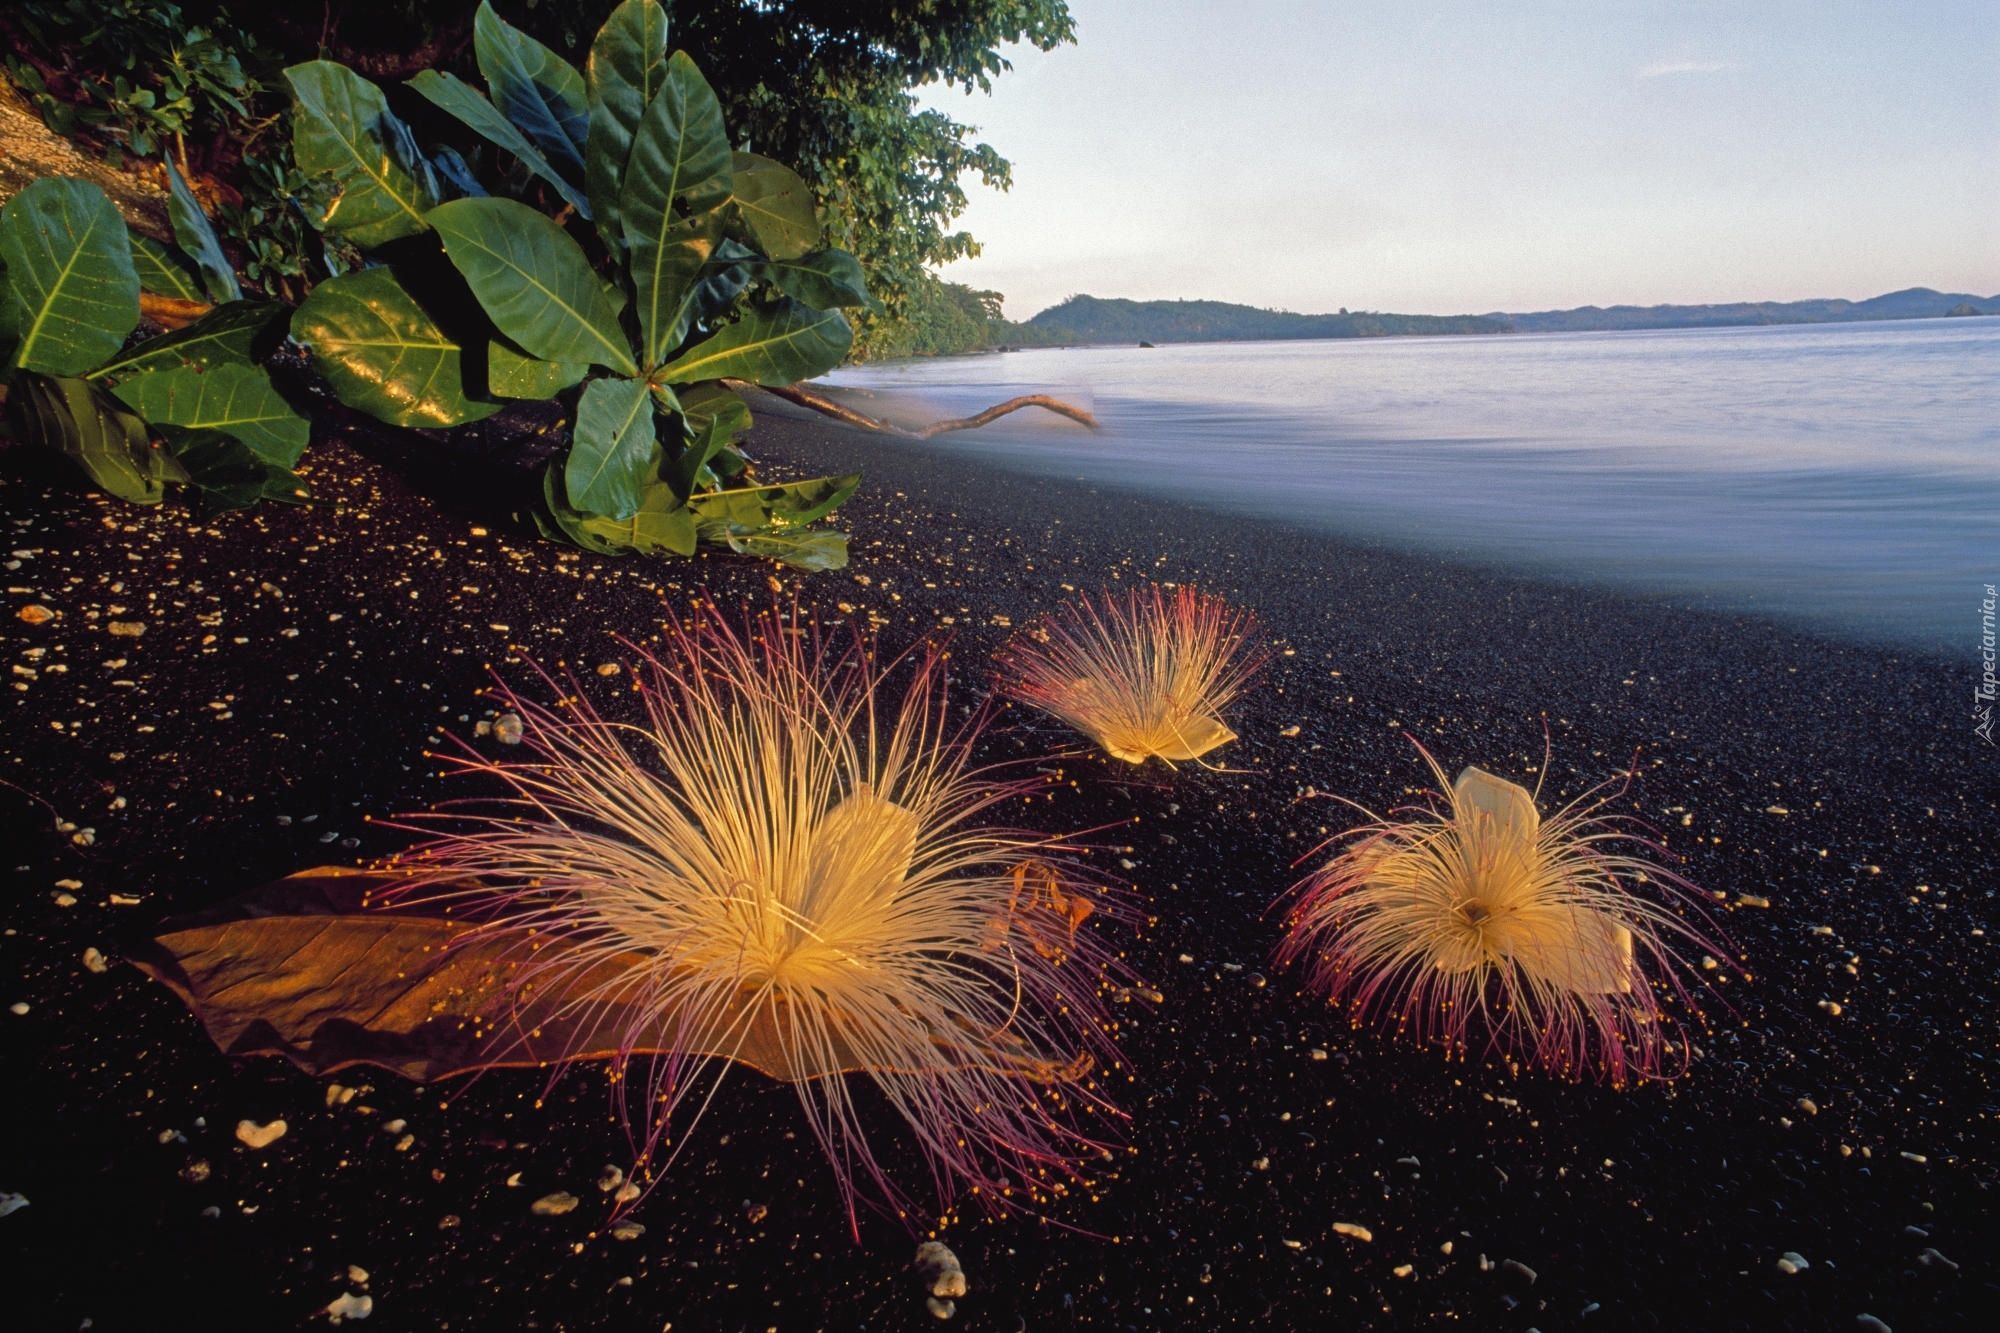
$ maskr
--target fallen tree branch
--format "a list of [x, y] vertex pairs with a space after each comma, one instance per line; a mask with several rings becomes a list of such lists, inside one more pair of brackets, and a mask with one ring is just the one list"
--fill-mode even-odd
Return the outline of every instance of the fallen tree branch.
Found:
[[1091, 413], [1050, 396], [1041, 394], [1021, 396], [988, 408], [971, 417], [942, 421], [915, 430], [866, 416], [833, 400], [796, 385], [778, 387], [766, 385], [752, 386], [743, 381], [725, 380], [733, 388], [756, 387], [779, 398], [813, 410], [860, 429], [914, 439], [928, 439], [946, 432], [977, 428], [1012, 412], [1029, 407], [1040, 407], [1076, 421], [1094, 431], [1103, 429]]

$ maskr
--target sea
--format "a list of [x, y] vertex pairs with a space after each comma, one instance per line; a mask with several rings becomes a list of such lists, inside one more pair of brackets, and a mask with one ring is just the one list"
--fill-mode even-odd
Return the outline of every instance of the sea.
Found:
[[1977, 653], [1987, 584], [2000, 583], [2000, 316], [1735, 328], [1038, 349], [847, 367], [826, 382], [880, 394], [903, 415], [963, 416], [1018, 394], [1050, 393], [1092, 410], [1104, 429], [1094, 434], [1031, 408], [979, 429], [936, 436], [928, 447], [1013, 469], [1157, 495], [1502, 572], [1602, 587], [1725, 612], [1746, 612], [1829, 636], [1961, 657]]

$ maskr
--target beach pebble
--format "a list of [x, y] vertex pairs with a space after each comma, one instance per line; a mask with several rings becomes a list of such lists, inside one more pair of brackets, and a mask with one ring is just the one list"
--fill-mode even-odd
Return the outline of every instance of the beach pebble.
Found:
[[115, 637], [141, 637], [146, 631], [146, 626], [144, 622], [132, 621], [112, 621], [107, 625], [108, 632]]
[[1920, 1266], [1940, 1268], [1950, 1272], [1959, 1272], [1959, 1265], [1945, 1256], [1935, 1248], [1927, 1247], [1918, 1255], [1917, 1262]]
[[523, 731], [523, 722], [517, 713], [508, 712], [495, 719], [492, 725], [492, 734], [495, 740], [506, 745], [515, 745], [521, 742]]
[[401, 1135], [407, 1129], [407, 1123], [404, 1119], [398, 1118], [384, 1122], [381, 1127], [383, 1133], [391, 1135]]
[[1802, 1256], [1795, 1252], [1787, 1251], [1782, 1254], [1776, 1262], [1776, 1266], [1780, 1272], [1786, 1275], [1794, 1275], [1810, 1268], [1809, 1262]]
[[20, 1193], [0, 1191], [0, 1217], [5, 1217], [29, 1205], [29, 1199]]
[[235, 1137], [252, 1150], [261, 1150], [284, 1136], [288, 1130], [288, 1124], [281, 1118], [262, 1125], [249, 1119], [239, 1120], [235, 1130]]
[[931, 1312], [939, 1318], [950, 1318], [954, 1310], [949, 1308], [941, 1315], [935, 1307], [939, 1302], [950, 1307], [952, 1301], [965, 1295], [969, 1289], [966, 1277], [955, 1253], [941, 1242], [928, 1241], [919, 1246], [914, 1262], [919, 1275], [928, 1285]]
[[624, 1182], [624, 1172], [617, 1165], [607, 1165], [604, 1169], [596, 1183], [600, 1191], [608, 1193], [619, 1188]]
[[18, 618], [25, 623], [31, 625], [43, 624], [54, 618], [56, 613], [49, 608], [38, 604], [30, 604], [20, 608], [17, 613]]
[[370, 1276], [367, 1270], [357, 1265], [349, 1265], [347, 1272], [348, 1281], [359, 1286], [367, 1286]]
[[596, 667], [596, 673], [601, 677], [612, 677], [621, 673], [622, 665], [616, 662], [606, 662]]
[[1399, 1278], [1408, 1278], [1412, 1276], [1414, 1272], [1414, 1265], [1406, 1263], [1392, 1269], [1393, 1275]]
[[1806, 1115], [1815, 1115], [1819, 1112], [1816, 1103], [1809, 1097], [1800, 1097], [1795, 1104], [1795, 1108]]
[[1300, 726], [1296, 724], [1292, 724], [1281, 729], [1278, 734], [1282, 737], [1287, 738], [1292, 738], [1298, 736], [1301, 730]]
[[567, 1192], [558, 1191], [537, 1199], [531, 1206], [531, 1212], [539, 1216], [560, 1216], [573, 1211], [579, 1204], [577, 1197]]
[[953, 1301], [936, 1297], [926, 1297], [926, 1308], [934, 1317], [940, 1320], [948, 1320], [954, 1317], [956, 1311], [956, 1307]]
[[9, 1006], [9, 1012], [17, 1016], [24, 1016], [30, 1012], [30, 1006], [25, 1002], [15, 1002]]
[[1771, 904], [1768, 898], [1760, 895], [1744, 894], [1738, 894], [1737, 906], [1753, 908], [1769, 908]]
[[1373, 1237], [1370, 1229], [1362, 1225], [1343, 1221], [1333, 1223], [1332, 1230], [1337, 1234], [1344, 1235], [1363, 1242], [1372, 1242]]
[[616, 1240], [627, 1241], [637, 1239], [645, 1234], [647, 1228], [642, 1224], [628, 1219], [616, 1223], [611, 1229], [611, 1234]]
[[349, 1320], [365, 1320], [372, 1314], [373, 1304], [372, 1296], [365, 1294], [345, 1293], [329, 1303], [324, 1310], [330, 1322], [336, 1325]]
[[1538, 1275], [1534, 1269], [1513, 1259], [1509, 1258], [1503, 1261], [1499, 1266], [1502, 1271], [1521, 1278], [1528, 1284], [1532, 1285], [1536, 1282]]
[[1817, 1005], [1821, 1010], [1832, 1017], [1839, 1017], [1843, 1011], [1842, 1006], [1837, 1002], [1829, 1000], [1820, 1000]]
[[107, 971], [108, 965], [102, 952], [94, 946], [86, 948], [82, 956], [82, 963], [86, 970], [94, 974], [102, 974]]

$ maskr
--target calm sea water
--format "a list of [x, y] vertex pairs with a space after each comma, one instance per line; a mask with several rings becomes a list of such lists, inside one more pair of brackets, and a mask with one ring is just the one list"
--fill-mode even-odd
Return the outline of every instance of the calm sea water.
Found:
[[2000, 317], [1761, 328], [1046, 350], [847, 369], [831, 382], [918, 397], [926, 410], [956, 416], [1019, 393], [1053, 392], [1092, 407], [1108, 429], [1094, 436], [1028, 411], [981, 430], [939, 437], [931, 446], [1016, 468], [1175, 497], [1509, 571], [1635, 590], [1714, 608], [1746, 610], [1843, 636], [1960, 654], [1975, 640], [1983, 584], [2000, 580]]

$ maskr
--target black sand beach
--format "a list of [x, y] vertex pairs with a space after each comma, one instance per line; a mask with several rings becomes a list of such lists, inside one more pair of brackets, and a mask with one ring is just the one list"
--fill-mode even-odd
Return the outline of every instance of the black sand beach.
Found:
[[[888, 649], [948, 626], [967, 700], [983, 689], [989, 651], [1072, 589], [1188, 581], [1256, 608], [1276, 656], [1239, 708], [1226, 772], [1132, 768], [1074, 755], [1038, 816], [1051, 831], [1135, 821], [1097, 839], [1099, 869], [1130, 880], [1152, 920], [1124, 949], [1165, 1001], [1122, 1006], [1127, 1151], [1042, 1220], [961, 1215], [941, 1230], [972, 1282], [954, 1323], [968, 1329], [1853, 1329], [1865, 1313], [1898, 1331], [1987, 1326], [1996, 1305], [1995, 889], [2000, 847], [2000, 758], [1971, 731], [1971, 665], [1848, 646], [1755, 621], [1508, 579], [1087, 487], [982, 470], [928, 447], [762, 413], [751, 450], [787, 469], [868, 474], [838, 518], [855, 536], [848, 571], [780, 580], [826, 617], [874, 613]], [[310, 1328], [344, 1291], [373, 1297], [369, 1329], [914, 1329], [935, 1326], [910, 1257], [931, 1228], [868, 1215], [857, 1245], [789, 1088], [733, 1075], [632, 1241], [608, 1236], [599, 1173], [630, 1158], [599, 1071], [492, 1073], [461, 1093], [353, 1070], [332, 1080], [220, 1055], [174, 997], [121, 960], [161, 920], [303, 868], [393, 852], [404, 839], [363, 823], [467, 792], [437, 779], [422, 752], [480, 721], [489, 663], [521, 682], [509, 648], [573, 667], [615, 708], [623, 682], [592, 673], [704, 588], [722, 602], [769, 598], [770, 565], [719, 557], [667, 563], [599, 559], [539, 541], [479, 501], [491, 464], [468, 458], [417, 468], [329, 441], [307, 458], [316, 491], [341, 507], [195, 519], [178, 506], [145, 511], [10, 475], [0, 486], [6, 528], [5, 917], [0, 947], [0, 1187], [30, 1201], [0, 1221], [0, 1325], [16, 1330]], [[1613, 1092], [1359, 1033], [1268, 964], [1294, 860], [1352, 817], [1308, 787], [1387, 810], [1429, 782], [1412, 736], [1452, 771], [1469, 762], [1533, 783], [1546, 720], [1554, 751], [1544, 799], [1567, 800], [1642, 758], [1626, 807], [1662, 829], [1750, 976], [1717, 983], [1694, 1067], [1672, 1085]], [[1010, 708], [989, 744], [996, 760], [1072, 745], [1062, 729]], [[284, 1118], [289, 1132], [261, 1151], [237, 1143], [236, 1122]], [[561, 1189], [584, 1199], [568, 1216], [533, 1216], [531, 1201]], [[875, 1106], [874, 1132], [895, 1145], [897, 1123]], [[59, 613], [35, 627], [16, 617], [31, 603]], [[328, 1082], [368, 1087], [329, 1108]]]

